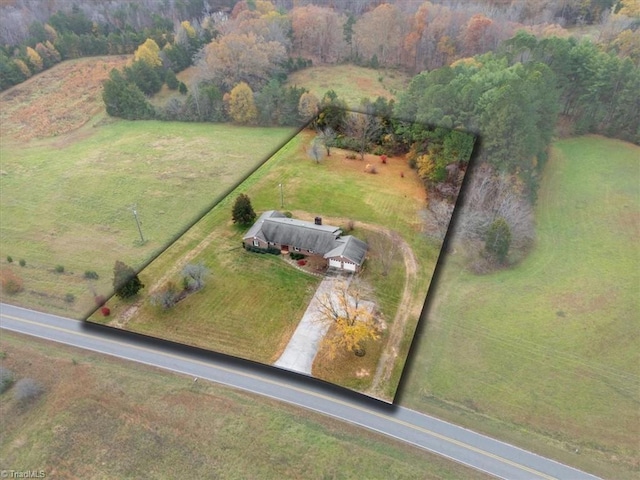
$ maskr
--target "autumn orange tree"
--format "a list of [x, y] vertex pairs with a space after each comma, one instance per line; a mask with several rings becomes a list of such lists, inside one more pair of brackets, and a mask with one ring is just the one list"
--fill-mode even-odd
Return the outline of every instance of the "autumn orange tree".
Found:
[[319, 106], [319, 101], [316, 96], [309, 92], [306, 92], [301, 95], [298, 106], [298, 112], [300, 116], [303, 120], [309, 120], [313, 118], [318, 114]]
[[354, 42], [357, 55], [363, 60], [369, 62], [374, 66], [377, 62], [382, 66], [395, 66], [399, 64], [402, 51], [404, 32], [406, 28], [406, 22], [403, 13], [394, 5], [385, 3], [364, 14], [356, 23], [354, 27]]
[[37, 43], [35, 49], [40, 56], [42, 60], [43, 64], [43, 68], [49, 68], [55, 64], [60, 62], [61, 58], [60, 54], [49, 40], [48, 40], [43, 43], [41, 42]]
[[339, 60], [345, 50], [343, 27], [346, 21], [346, 16], [339, 14], [332, 9], [311, 5], [294, 8], [290, 13], [293, 42], [293, 48], [297, 55], [304, 57], [311, 57], [322, 63], [332, 63]]
[[3, 292], [10, 295], [14, 295], [18, 293], [23, 290], [23, 282], [22, 278], [18, 275], [11, 269], [7, 269], [0, 272], [0, 279], [2, 287]]
[[470, 56], [477, 54], [483, 53], [490, 50], [494, 50], [498, 44], [494, 21], [481, 14], [476, 14], [468, 21], [464, 29], [461, 33], [462, 41], [466, 54]]
[[375, 304], [364, 300], [365, 287], [359, 282], [355, 280], [350, 285], [344, 281], [340, 283], [329, 293], [319, 297], [319, 310], [323, 321], [329, 321], [333, 323], [335, 330], [335, 335], [327, 336], [324, 341], [328, 349], [330, 358], [334, 358], [339, 350], [346, 350], [362, 357], [366, 353], [364, 343], [368, 340], [378, 340], [381, 336], [375, 313]]
[[202, 56], [197, 65], [197, 79], [201, 82], [212, 81], [221, 88], [228, 89], [241, 82], [245, 82], [253, 89], [257, 90], [263, 86], [278, 73], [282, 70], [281, 64], [286, 60], [286, 51], [281, 43], [273, 41], [264, 42], [262, 38], [252, 32], [248, 34], [229, 33], [210, 43], [204, 48]]

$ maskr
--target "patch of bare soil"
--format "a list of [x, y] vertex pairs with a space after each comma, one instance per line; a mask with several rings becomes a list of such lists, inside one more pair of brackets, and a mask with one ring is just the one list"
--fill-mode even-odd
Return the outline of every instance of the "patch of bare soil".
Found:
[[24, 141], [36, 138], [58, 136], [75, 130], [85, 124], [94, 116], [104, 110], [102, 98], [102, 84], [113, 68], [122, 68], [129, 60], [131, 56], [106, 56], [79, 59], [63, 62], [0, 94], [0, 132], [2, 136]]

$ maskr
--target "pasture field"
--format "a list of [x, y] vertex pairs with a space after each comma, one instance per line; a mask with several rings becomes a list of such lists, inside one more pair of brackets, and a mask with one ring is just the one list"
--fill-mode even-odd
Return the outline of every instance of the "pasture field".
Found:
[[514, 268], [479, 277], [464, 271], [461, 250], [447, 257], [434, 290], [425, 323], [418, 336], [399, 402], [408, 407], [441, 416], [609, 478], [636, 478], [640, 465], [638, 442], [640, 435], [640, 350], [638, 316], [640, 309], [640, 251], [637, 243], [640, 236], [640, 147], [593, 135], [556, 141], [542, 181], [536, 211], [538, 243], [526, 259]]
[[[121, 260], [137, 269], [161, 251], [220, 197], [290, 135], [291, 129], [244, 128], [227, 125], [170, 123], [152, 121], [136, 122], [113, 120], [94, 128], [88, 125], [65, 136], [38, 139], [25, 143], [8, 139], [1, 144], [2, 170], [0, 185], [2, 193], [2, 222], [0, 226], [0, 264], [2, 269], [11, 269], [24, 279], [24, 291], [10, 298], [12, 303], [80, 318], [93, 307], [93, 291], [107, 296], [111, 290], [112, 271], [115, 260]], [[141, 241], [133, 214], [135, 205], [145, 242]], [[86, 270], [96, 271], [101, 278], [89, 281], [83, 278]], [[66, 268], [63, 274], [54, 273], [56, 264]], [[75, 302], [65, 302], [67, 293], [75, 296]], [[24, 269], [17, 265], [19, 258], [27, 261]], [[11, 265], [6, 261], [7, 255], [15, 261]]]
[[13, 333], [3, 332], [0, 347], [3, 359], [2, 364], [20, 378], [33, 378], [45, 387], [45, 393], [30, 405], [17, 405], [12, 387], [0, 396], [0, 414], [3, 420], [0, 435], [0, 458], [4, 469], [23, 470], [43, 470], [50, 478], [136, 478], [175, 479], [186, 475], [201, 478], [240, 479], [322, 478], [477, 479], [488, 478], [474, 470], [366, 430], [305, 410], [208, 382], [195, 383], [189, 377]]
[[[289, 340], [321, 279], [293, 268], [277, 256], [256, 254], [244, 251], [241, 246], [242, 236], [246, 230], [231, 224], [231, 207], [238, 193], [248, 193], [257, 214], [272, 209], [291, 211], [296, 218], [311, 220], [321, 214], [325, 224], [334, 224], [348, 231], [349, 220], [354, 220], [355, 228], [350, 233], [367, 240], [373, 239], [372, 226], [381, 226], [396, 231], [410, 246], [418, 260], [417, 277], [410, 287], [410, 301], [401, 307], [409, 310], [410, 316], [403, 334], [411, 339], [420, 312], [439, 250], [439, 244], [427, 240], [423, 233], [419, 212], [424, 206], [424, 188], [414, 172], [409, 171], [403, 158], [391, 158], [384, 166], [377, 157], [369, 156], [363, 161], [345, 159], [348, 152], [337, 149], [319, 165], [309, 159], [306, 152], [314, 132], [305, 131], [296, 136], [235, 191], [218, 204], [181, 238], [141, 272], [140, 278], [147, 287], [135, 301], [111, 300], [112, 320], [96, 314], [90, 320], [110, 323], [130, 330], [267, 363], [276, 361]], [[406, 274], [402, 256], [397, 254], [385, 276], [375, 258], [368, 262], [362, 277], [370, 284], [390, 330], [399, 308]], [[203, 290], [188, 297], [169, 310], [150, 305], [148, 294], [170, 281], [180, 285], [180, 271], [185, 264], [202, 262], [211, 272], [209, 281]], [[379, 350], [374, 347], [362, 359], [351, 355], [349, 366], [330, 379], [342, 385], [363, 390], [370, 385], [376, 367]], [[379, 174], [364, 173], [365, 163], [377, 161]], [[403, 365], [406, 355], [404, 349], [392, 361]], [[397, 385], [391, 385], [384, 396], [391, 397]], [[279, 184], [283, 186], [284, 205], [281, 204]]]
[[286, 85], [305, 87], [319, 99], [329, 90], [333, 90], [338, 94], [338, 98], [346, 101], [349, 107], [354, 108], [358, 107], [362, 98], [367, 97], [373, 101], [379, 96], [389, 99], [395, 99], [397, 93], [405, 89], [408, 85], [411, 77], [403, 72], [392, 70], [366, 68], [353, 65], [337, 65], [333, 66], [326, 66], [310, 67], [291, 73], [287, 80]]
[[[112, 269], [117, 259], [139, 269], [170, 243], [229, 189], [293, 134], [294, 130], [286, 128], [244, 128], [227, 125], [172, 123], [149, 121], [132, 122], [106, 117], [101, 97], [101, 84], [112, 68], [121, 67], [130, 59], [129, 55], [80, 59], [62, 63], [0, 94], [0, 214], [0, 276], [19, 276], [24, 284], [23, 291], [5, 299], [11, 303], [77, 318], [85, 317], [94, 307], [93, 294], [108, 295], [112, 289]], [[133, 214], [135, 204], [145, 242], [141, 241]], [[93, 280], [84, 278], [85, 271], [95, 271], [100, 278]], [[27, 263], [23, 268], [18, 265], [21, 258]], [[64, 267], [64, 272], [55, 272], [57, 266]]]

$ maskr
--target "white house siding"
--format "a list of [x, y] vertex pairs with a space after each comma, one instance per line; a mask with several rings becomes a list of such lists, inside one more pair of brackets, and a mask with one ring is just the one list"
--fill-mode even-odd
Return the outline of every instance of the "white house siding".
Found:
[[342, 262], [338, 259], [339, 260], [333, 259], [329, 259], [329, 266], [341, 269], [342, 267]]
[[350, 271], [356, 271], [356, 266], [354, 263], [348, 262], [344, 262], [343, 265], [344, 265], [344, 269]]

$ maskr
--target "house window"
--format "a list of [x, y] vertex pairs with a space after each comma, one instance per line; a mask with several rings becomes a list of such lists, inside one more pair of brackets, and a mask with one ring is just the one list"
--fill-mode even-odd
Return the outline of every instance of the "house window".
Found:
[[294, 251], [296, 252], [300, 252], [300, 248], [298, 247], [294, 247]]
[[254, 239], [253, 242], [253, 246], [258, 247], [260, 246], [260, 244], [258, 240], [256, 239]]

